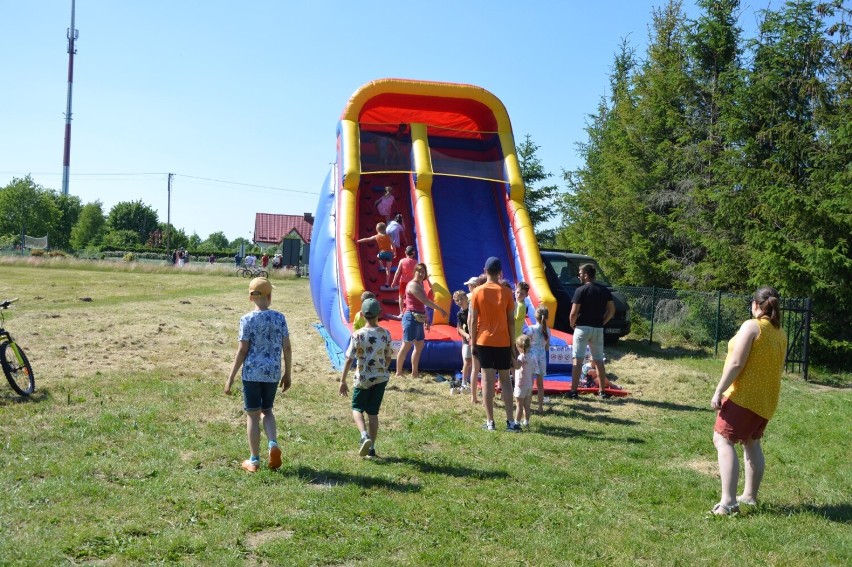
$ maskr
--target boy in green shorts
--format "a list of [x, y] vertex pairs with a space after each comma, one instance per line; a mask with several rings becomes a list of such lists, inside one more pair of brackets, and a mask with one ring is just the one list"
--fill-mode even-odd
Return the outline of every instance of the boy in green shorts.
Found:
[[[250, 458], [242, 462], [242, 469], [253, 473], [258, 471], [260, 464], [259, 450], [261, 420], [268, 439], [269, 457], [268, 467], [274, 471], [282, 465], [281, 452], [277, 442], [277, 425], [272, 409], [278, 384], [283, 392], [291, 387], [292, 352], [286, 320], [282, 313], [269, 309], [273, 287], [266, 278], [254, 278], [249, 285], [249, 300], [255, 304], [254, 310], [240, 318], [239, 335], [239, 344], [230, 373], [224, 388], [225, 394], [229, 395], [237, 373], [242, 366], [242, 375], [244, 406], [247, 417], [247, 435], [251, 453]], [[284, 361], [284, 373], [280, 372], [282, 356]]]
[[[379, 303], [375, 298], [369, 298], [362, 302], [361, 312], [367, 321], [365, 326], [353, 334], [347, 351], [338, 393], [342, 396], [348, 396], [347, 375], [355, 360], [357, 363], [352, 398], [352, 415], [361, 435], [359, 453], [363, 457], [376, 457], [375, 444], [379, 427], [378, 416], [386, 386], [389, 379], [389, 366], [393, 356], [390, 332], [378, 325], [378, 318], [382, 310]], [[367, 413], [368, 425], [365, 421], [364, 413]]]

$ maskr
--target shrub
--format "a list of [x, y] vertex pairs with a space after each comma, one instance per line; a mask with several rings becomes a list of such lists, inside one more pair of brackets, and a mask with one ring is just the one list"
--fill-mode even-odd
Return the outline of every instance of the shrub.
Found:
[[127, 252], [129, 253], [124, 254], [123, 259], [124, 262], [134, 262], [138, 259], [137, 258], [136, 254], [132, 252]]

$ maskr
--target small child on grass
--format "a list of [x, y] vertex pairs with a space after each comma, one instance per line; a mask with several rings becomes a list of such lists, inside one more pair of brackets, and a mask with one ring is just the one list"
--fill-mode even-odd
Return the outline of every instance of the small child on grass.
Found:
[[[354, 362], [357, 362], [351, 404], [353, 418], [361, 436], [358, 454], [363, 457], [376, 457], [375, 444], [379, 428], [379, 413], [387, 383], [390, 377], [389, 368], [393, 355], [390, 332], [378, 325], [378, 319], [381, 309], [379, 302], [375, 299], [366, 299], [362, 304], [362, 312], [366, 320], [366, 326], [353, 334], [347, 351], [339, 388], [339, 396], [348, 396], [347, 375]], [[367, 413], [367, 423], [363, 414]]]
[[[259, 446], [261, 421], [268, 440], [268, 467], [272, 470], [278, 469], [282, 463], [281, 450], [277, 442], [277, 424], [272, 410], [277, 387], [283, 392], [291, 387], [292, 352], [286, 320], [282, 313], [269, 309], [273, 287], [266, 278], [254, 278], [249, 285], [249, 299], [254, 305], [254, 310], [240, 318], [239, 343], [232, 367], [224, 388], [224, 394], [229, 395], [237, 373], [242, 366], [242, 376], [244, 407], [247, 417], [247, 434], [250, 451], [250, 458], [242, 462], [242, 468], [249, 472], [257, 472], [260, 466]], [[284, 373], [280, 372], [282, 356], [284, 361]]]
[[390, 236], [386, 233], [386, 225], [383, 221], [376, 225], [376, 234], [372, 236], [356, 240], [358, 244], [370, 241], [375, 240], [378, 246], [379, 251], [377, 257], [380, 262], [380, 270], [384, 266], [385, 278], [385, 288], [390, 288], [392, 262], [397, 255]]
[[460, 309], [457, 314], [457, 331], [462, 339], [462, 353], [463, 365], [461, 373], [462, 375], [462, 389], [466, 389], [470, 388], [472, 364], [472, 351], [470, 343], [470, 336], [467, 322], [469, 311], [469, 302], [466, 292], [459, 290], [453, 293], [453, 299]]
[[547, 355], [549, 348], [550, 334], [548, 328], [548, 323], [549, 311], [546, 306], [541, 305], [536, 308], [535, 315], [536, 323], [528, 328], [523, 332], [530, 338], [531, 344], [529, 355], [531, 366], [531, 371], [534, 376], [537, 390], [538, 406], [539, 413], [543, 413], [544, 409], [544, 383], [543, 378], [546, 373]]
[[516, 410], [515, 421], [525, 428], [529, 425], [531, 410], [532, 376], [533, 370], [529, 354], [531, 342], [529, 337], [525, 335], [521, 335], [516, 338], [516, 346], [519, 353], [514, 365], [515, 371], [515, 384], [513, 393], [516, 400]]

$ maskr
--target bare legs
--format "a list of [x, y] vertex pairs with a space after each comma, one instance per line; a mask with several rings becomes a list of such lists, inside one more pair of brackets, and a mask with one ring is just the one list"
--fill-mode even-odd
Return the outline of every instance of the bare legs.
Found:
[[484, 389], [483, 395], [487, 421], [494, 421], [493, 412], [493, 404], [495, 389], [495, 380], [499, 374], [499, 379], [501, 387], [501, 397], [503, 401], [507, 422], [513, 422], [513, 399], [511, 383], [508, 370], [483, 369], [484, 381], [483, 387]]
[[748, 503], [756, 502], [759, 488], [762, 480], [765, 468], [765, 461], [761, 446], [759, 439], [754, 439], [744, 444], [745, 478], [744, 490], [739, 498], [742, 501]]
[[367, 433], [374, 444], [378, 433], [379, 425], [379, 415], [371, 415], [367, 414], [367, 422], [365, 422], [364, 413], [354, 410], [352, 412], [353, 418], [361, 434]]
[[260, 428], [261, 420], [268, 440], [277, 440], [277, 424], [272, 409], [267, 410], [258, 410], [247, 412], [247, 436], [252, 456], [259, 456], [260, 444]]
[[738, 482], [739, 464], [736, 450], [733, 443], [718, 433], [714, 431], [713, 441], [717, 450], [719, 471], [721, 480], [721, 495], [720, 504], [727, 506], [732, 506], [736, 505], [736, 491]]
[[470, 383], [471, 395], [471, 400], [473, 404], [479, 404], [478, 395], [479, 380], [480, 370], [480, 365], [479, 360], [475, 355], [472, 359], [472, 366]]
[[[539, 413], [544, 413], [544, 396], [543, 373], [535, 375], [537, 393], [538, 409]], [[527, 419], [529, 419], [529, 415], [527, 415]]]
[[765, 470], [765, 460], [759, 439], [753, 439], [744, 443], [745, 481], [743, 493], [738, 499], [736, 495], [739, 473], [739, 464], [736, 449], [733, 443], [718, 433], [714, 432], [713, 440], [717, 450], [722, 489], [722, 494], [720, 503], [726, 506], [734, 506], [738, 500], [747, 503], [753, 503], [757, 501], [758, 492]]
[[418, 341], [414, 341], [404, 342], [397, 356], [396, 363], [396, 377], [402, 377], [402, 368], [409, 350], [413, 347], [413, 352], [411, 358], [411, 363], [412, 377], [415, 378], [419, 377], [419, 361], [424, 347], [424, 343], [423, 339]]

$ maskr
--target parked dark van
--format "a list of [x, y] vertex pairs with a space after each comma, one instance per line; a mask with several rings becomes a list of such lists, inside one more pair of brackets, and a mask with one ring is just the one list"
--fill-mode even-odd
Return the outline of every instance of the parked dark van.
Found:
[[574, 333], [569, 323], [569, 319], [574, 292], [581, 286], [578, 275], [580, 266], [587, 263], [596, 267], [596, 282], [607, 287], [612, 291], [616, 310], [614, 317], [608, 322], [604, 329], [605, 344], [615, 344], [619, 338], [628, 334], [631, 328], [629, 309], [625, 296], [613, 290], [612, 286], [603, 273], [596, 260], [589, 256], [552, 249], [541, 249], [541, 255], [544, 266], [545, 275], [551, 290], [557, 301], [557, 308], [554, 326], [557, 330]]

